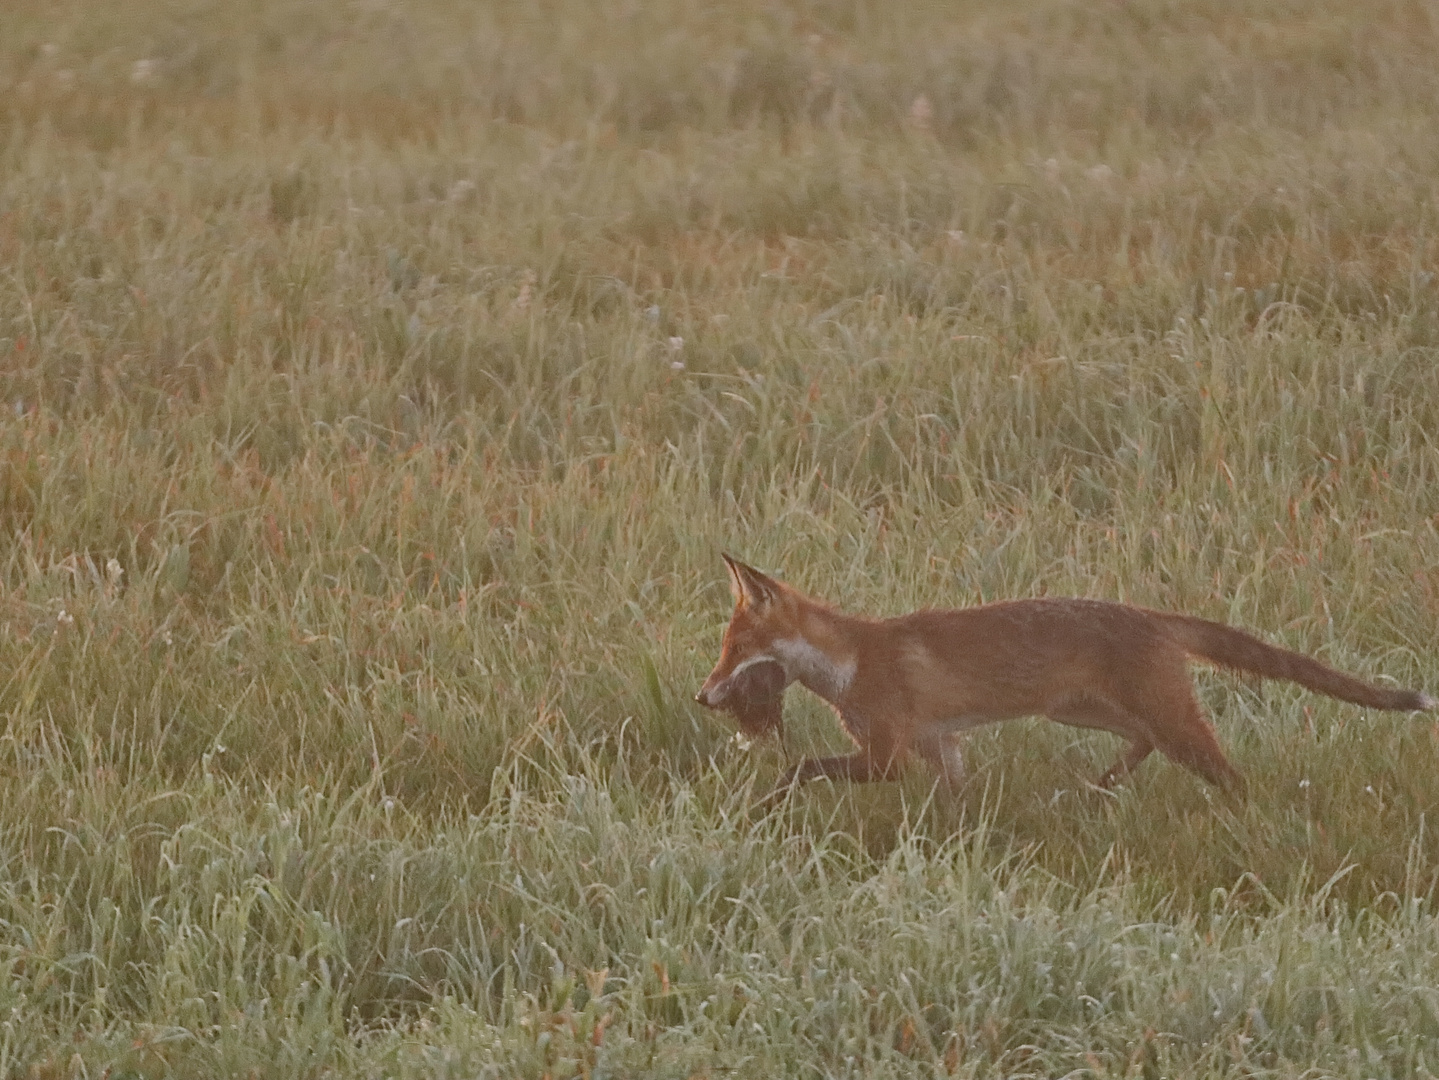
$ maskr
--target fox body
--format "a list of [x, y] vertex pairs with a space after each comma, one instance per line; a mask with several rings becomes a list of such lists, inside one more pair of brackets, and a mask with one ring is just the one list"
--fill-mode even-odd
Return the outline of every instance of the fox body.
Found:
[[[695, 699], [704, 706], [733, 709], [737, 698], [770, 718], [767, 728], [778, 728], [783, 688], [796, 680], [831, 704], [858, 750], [852, 755], [803, 759], [783, 777], [777, 791], [820, 776], [865, 781], [892, 778], [910, 753], [929, 761], [950, 786], [964, 779], [959, 739], [970, 727], [1037, 714], [1068, 725], [1112, 731], [1129, 744], [1097, 783], [1105, 788], [1119, 781], [1156, 749], [1218, 786], [1242, 791], [1242, 778], [1223, 753], [1211, 724], [1197, 701], [1186, 665], [1191, 658], [1268, 678], [1287, 680], [1341, 700], [1379, 709], [1411, 711], [1434, 708], [1435, 700], [1416, 691], [1375, 686], [1221, 623], [1112, 602], [1062, 598], [1004, 601], [958, 610], [929, 610], [884, 620], [847, 614], [724, 555], [736, 603], [717, 664]], [[759, 671], [767, 673], [758, 692], [751, 687]]]

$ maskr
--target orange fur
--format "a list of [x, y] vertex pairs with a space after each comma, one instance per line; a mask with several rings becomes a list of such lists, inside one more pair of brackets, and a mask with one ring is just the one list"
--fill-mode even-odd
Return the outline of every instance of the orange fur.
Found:
[[890, 778], [911, 752], [931, 762], [951, 785], [963, 780], [958, 738], [970, 727], [1022, 716], [1041, 715], [1068, 725], [1111, 731], [1127, 739], [1129, 746], [1097, 782], [1106, 788], [1121, 779], [1156, 749], [1213, 783], [1232, 790], [1243, 789], [1243, 779], [1226, 758], [1195, 696], [1186, 666], [1191, 657], [1268, 678], [1284, 679], [1348, 702], [1388, 710], [1429, 710], [1436, 702], [1420, 692], [1375, 686], [1224, 624], [1112, 602], [1064, 598], [1005, 601], [957, 610], [928, 610], [885, 620], [846, 614], [726, 556], [736, 603], [718, 662], [696, 699], [716, 707], [739, 672], [770, 659], [783, 664], [787, 682], [798, 681], [829, 702], [858, 749], [853, 755], [805, 759], [787, 773], [778, 790], [821, 776], [866, 781]]

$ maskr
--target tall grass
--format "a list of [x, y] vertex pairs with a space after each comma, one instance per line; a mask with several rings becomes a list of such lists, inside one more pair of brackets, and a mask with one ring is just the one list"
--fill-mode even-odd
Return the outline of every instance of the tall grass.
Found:
[[1202, 694], [1253, 794], [1231, 805], [1167, 762], [1151, 761], [1113, 797], [1086, 786], [1114, 751], [1108, 737], [1024, 721], [975, 735], [966, 793], [936, 801], [922, 769], [889, 786], [808, 788], [768, 817], [752, 801], [793, 755], [843, 743], [820, 704], [793, 691], [788, 745], [743, 749], [689, 698], [711, 664], [729, 604], [717, 553], [728, 549], [852, 609], [881, 613], [1043, 593], [1119, 598], [1232, 621], [1370, 678], [1435, 689], [1439, 584], [1439, 298], [1434, 279], [1436, 25], [1411, 4], [1074, 4], [652, 3], [131, 5], [19, 3], [6, 8], [0, 55], [0, 1074], [23, 1076], [923, 1075], [1416, 1076], [1434, 1072], [1439, 728], [1429, 719], [1366, 712], [1282, 686], [1199, 675]]

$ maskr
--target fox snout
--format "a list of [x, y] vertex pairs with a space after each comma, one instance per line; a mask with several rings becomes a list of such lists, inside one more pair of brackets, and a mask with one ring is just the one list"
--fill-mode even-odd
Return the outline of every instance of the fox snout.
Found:
[[734, 672], [718, 677], [711, 675], [695, 695], [695, 702], [708, 708], [721, 708], [734, 694], [736, 680]]
[[719, 708], [728, 696], [728, 686], [732, 682], [735, 672], [731, 670], [722, 671], [717, 667], [708, 677], [695, 695], [695, 702], [707, 708]]
[[695, 702], [707, 708], [720, 708], [731, 695], [731, 685], [734, 680], [734, 672], [727, 672], [723, 674], [712, 673], [695, 695]]

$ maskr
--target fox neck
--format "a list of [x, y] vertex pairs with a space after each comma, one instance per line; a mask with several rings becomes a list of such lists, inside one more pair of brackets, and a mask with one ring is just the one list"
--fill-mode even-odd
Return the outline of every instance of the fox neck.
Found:
[[852, 682], [857, 668], [857, 650], [850, 624], [853, 620], [839, 612], [816, 604], [806, 603], [801, 608], [794, 630], [774, 640], [769, 650], [783, 665], [789, 679], [797, 682], [832, 704], [839, 703]]

